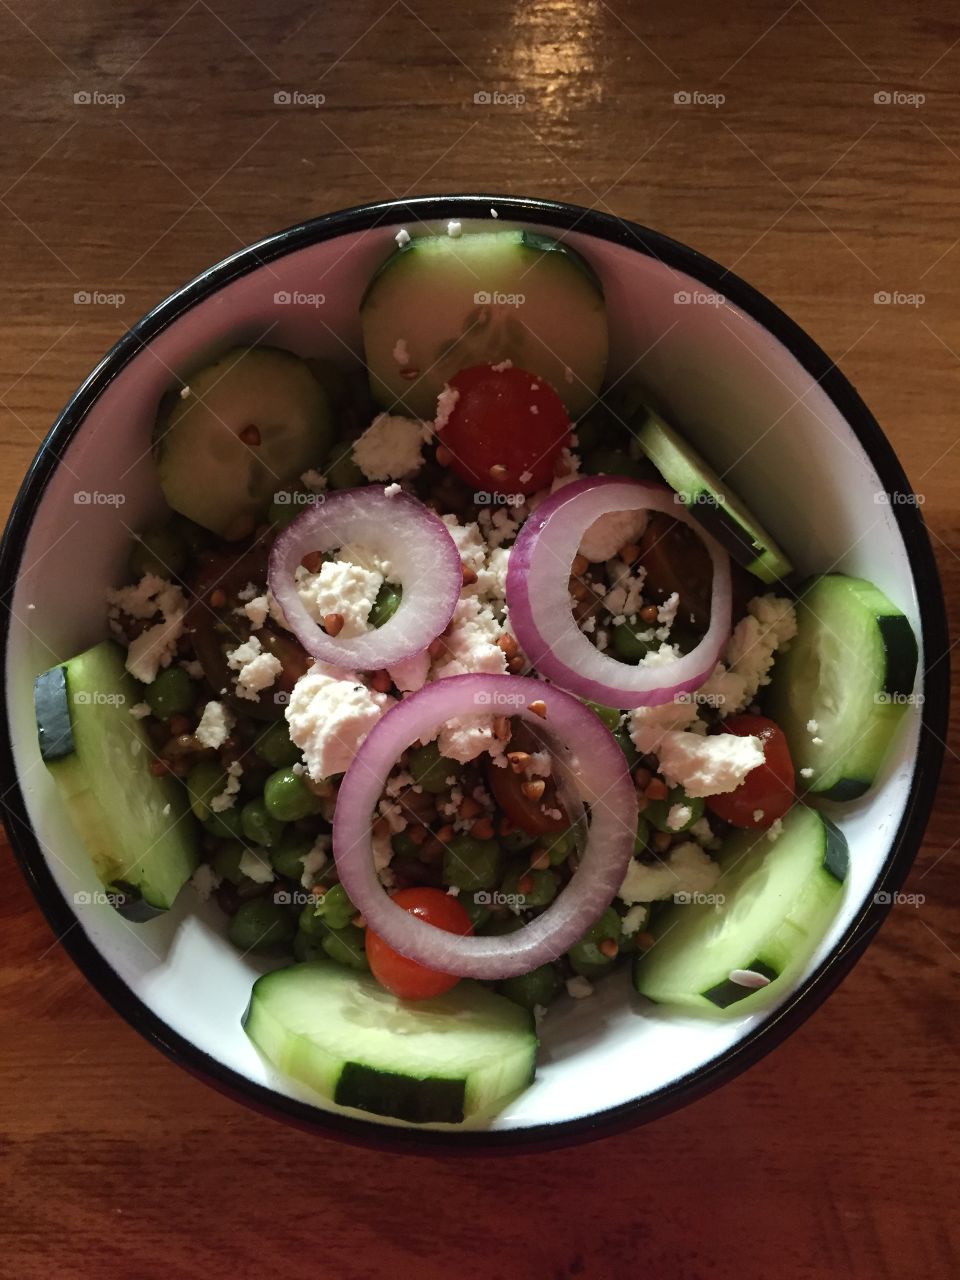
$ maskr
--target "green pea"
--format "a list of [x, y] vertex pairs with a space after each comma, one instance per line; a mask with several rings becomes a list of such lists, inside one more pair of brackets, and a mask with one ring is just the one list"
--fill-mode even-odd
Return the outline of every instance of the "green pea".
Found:
[[474, 931], [479, 933], [490, 918], [491, 913], [488, 905], [482, 900], [490, 895], [481, 892], [477, 895], [467, 894], [460, 894], [457, 899], [470, 918]]
[[620, 450], [601, 447], [590, 451], [583, 461], [583, 471], [588, 474], [620, 475], [638, 479], [649, 479], [651, 471], [649, 463], [632, 458]]
[[612, 731], [614, 731], [618, 728], [622, 714], [619, 709], [608, 707], [586, 699], [585, 705], [589, 707], [606, 727]]
[[450, 841], [445, 850], [443, 860], [443, 876], [445, 883], [456, 886], [468, 892], [492, 889], [497, 885], [500, 877], [502, 860], [500, 847], [496, 839], [479, 840], [467, 835], [457, 835]]
[[369, 965], [365, 951], [365, 936], [363, 930], [349, 924], [344, 928], [328, 930], [321, 943], [322, 949], [330, 959], [341, 965], [359, 970], [369, 970]]
[[254, 745], [254, 750], [257, 756], [275, 769], [286, 768], [300, 760], [300, 749], [291, 741], [286, 721], [281, 720], [275, 722], [259, 736]]
[[153, 715], [162, 720], [169, 720], [172, 716], [185, 713], [193, 707], [195, 695], [195, 685], [183, 667], [171, 665], [158, 673], [154, 681], [146, 687], [145, 699]]
[[543, 837], [541, 842], [548, 854], [552, 866], [561, 865], [577, 848], [576, 830], [572, 827], [555, 835], [548, 835]]
[[634, 854], [638, 856], [645, 851], [649, 841], [650, 829], [649, 824], [644, 815], [639, 815], [638, 820], [637, 829], [634, 846]]
[[284, 906], [267, 897], [258, 897], [242, 903], [228, 924], [228, 938], [241, 951], [266, 951], [289, 945], [293, 940], [296, 930], [295, 922]]
[[224, 790], [226, 783], [226, 776], [220, 765], [214, 761], [203, 761], [194, 766], [187, 776], [186, 783], [192, 812], [199, 821], [206, 822], [211, 816], [210, 801]]
[[271, 849], [270, 856], [271, 864], [278, 875], [289, 880], [300, 881], [303, 873], [303, 860], [309, 853], [314, 845], [312, 839], [294, 834], [284, 836], [276, 846]]
[[323, 921], [330, 929], [337, 930], [345, 928], [357, 914], [357, 909], [340, 883], [335, 883], [326, 890], [315, 910], [316, 914], [322, 916]]
[[446, 779], [452, 776], [456, 779], [462, 771], [463, 767], [460, 763], [448, 759], [442, 756], [435, 740], [411, 752], [409, 763], [409, 770], [416, 783], [422, 786], [423, 790], [432, 794], [440, 794], [448, 790], [449, 786]]
[[321, 914], [317, 914], [317, 908], [320, 900], [315, 901], [308, 901], [304, 906], [299, 914], [298, 921], [298, 928], [304, 934], [312, 938], [320, 939], [328, 932], [329, 927]]
[[293, 952], [296, 960], [303, 963], [324, 959], [327, 953], [324, 951], [321, 939], [309, 936], [299, 931], [294, 937], [293, 946]]
[[334, 452], [328, 462], [326, 472], [329, 487], [333, 489], [344, 489], [364, 486], [367, 482], [366, 478], [354, 459], [352, 449], [352, 442], [335, 446]]
[[240, 810], [235, 806], [218, 812], [212, 811], [203, 824], [204, 828], [208, 833], [221, 838], [239, 841], [244, 839]]
[[[639, 637], [637, 625], [625, 621], [614, 626], [612, 630], [612, 645], [617, 657], [626, 662], [637, 663], [651, 650], [651, 643]], [[639, 630], [644, 633], [648, 628], [641, 626]]]
[[277, 770], [268, 777], [264, 786], [263, 800], [268, 814], [281, 822], [294, 821], [304, 818], [318, 811], [318, 797], [310, 790], [301, 774], [295, 773], [290, 767]]
[[606, 909], [599, 919], [567, 953], [569, 961], [576, 972], [584, 977], [591, 978], [599, 976], [610, 968], [617, 956], [608, 956], [598, 947], [601, 942], [611, 940], [619, 942], [621, 934], [621, 919], [615, 909], [611, 907]]
[[252, 843], [270, 848], [279, 843], [285, 828], [284, 824], [269, 814], [262, 799], [256, 798], [247, 802], [241, 809], [241, 824], [244, 835]]
[[632, 771], [639, 761], [640, 755], [625, 725], [613, 733], [626, 758], [628, 767]]
[[147, 530], [136, 537], [130, 555], [130, 572], [138, 579], [147, 574], [153, 574], [166, 579], [176, 576], [183, 570], [187, 557], [187, 546], [173, 524], [160, 528]]
[[211, 865], [218, 876], [236, 886], [245, 878], [240, 870], [240, 862], [245, 852], [244, 846], [238, 842], [228, 841], [223, 841], [217, 848], [213, 855]]
[[[555, 898], [558, 888], [558, 879], [556, 873], [550, 869], [525, 871], [520, 869], [513, 869], [503, 878], [502, 893], [512, 896], [516, 895], [521, 900], [518, 905], [523, 909], [541, 908], [546, 906]], [[521, 891], [518, 884], [522, 878], [532, 882], [528, 887]]]
[[[705, 803], [701, 797], [688, 797], [683, 788], [678, 786], [669, 790], [665, 799], [661, 800], [648, 801], [644, 809], [643, 817], [659, 832], [675, 833], [687, 830], [703, 816]], [[684, 806], [690, 810], [690, 816], [679, 826], [668, 826], [669, 811], [675, 806]]]
[[421, 847], [412, 840], [408, 831], [403, 831], [394, 834], [391, 838], [391, 845], [395, 854], [401, 857], [408, 858], [416, 857], [420, 854]]
[[503, 981], [500, 988], [503, 995], [531, 1011], [537, 1006], [547, 1007], [559, 992], [562, 980], [557, 967], [551, 963], [547, 963], [527, 973], [518, 975]]
[[369, 622], [374, 628], [379, 628], [392, 617], [401, 603], [402, 595], [402, 589], [401, 585], [384, 582], [379, 591], [369, 614]]
[[522, 852], [531, 847], [537, 842], [538, 837], [518, 828], [500, 838], [500, 843], [506, 852], [512, 854]]

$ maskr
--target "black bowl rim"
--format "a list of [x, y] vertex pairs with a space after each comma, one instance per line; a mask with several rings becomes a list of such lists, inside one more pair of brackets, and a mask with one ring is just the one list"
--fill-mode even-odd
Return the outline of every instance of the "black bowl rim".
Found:
[[[492, 206], [505, 218], [581, 233], [635, 250], [689, 275], [724, 296], [767, 330], [820, 385], [854, 432], [888, 492], [912, 493], [895, 451], [857, 392], [829, 357], [795, 322], [752, 286], [701, 253], [649, 228], [602, 211], [565, 203], [511, 196], [475, 194], [428, 196], [356, 206], [299, 223], [243, 249], [201, 273], [138, 321], [99, 362], [59, 415], [40, 448], [15, 499], [0, 548], [0, 592], [4, 601], [13, 591], [30, 525], [62, 452], [109, 383], [159, 333], [226, 284], [280, 257], [322, 241], [382, 226], [450, 218], [489, 218]], [[90, 942], [52, 876], [33, 831], [15, 773], [9, 720], [5, 714], [0, 729], [0, 775], [15, 779], [0, 803], [15, 853], [32, 892], [63, 947], [98, 992], [135, 1029], [163, 1053], [209, 1085], [259, 1111], [309, 1130], [364, 1146], [422, 1153], [538, 1151], [596, 1139], [658, 1118], [701, 1097], [758, 1061], [800, 1026], [849, 972], [890, 908], [874, 900], [866, 902], [833, 951], [783, 1005], [717, 1058], [645, 1097], [588, 1116], [508, 1130], [416, 1130], [324, 1111], [251, 1081], [217, 1061], [169, 1027], [131, 991]], [[892, 507], [904, 542], [918, 596], [925, 663], [924, 705], [914, 773], [904, 814], [874, 889], [892, 895], [902, 884], [916, 856], [933, 802], [943, 755], [949, 692], [948, 635], [942, 591], [933, 553], [918, 504], [901, 502]], [[6, 674], [11, 609], [0, 618], [0, 669]]]

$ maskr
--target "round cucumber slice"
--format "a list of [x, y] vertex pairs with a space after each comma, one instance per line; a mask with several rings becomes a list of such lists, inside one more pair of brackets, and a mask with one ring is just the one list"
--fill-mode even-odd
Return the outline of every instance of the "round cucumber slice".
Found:
[[160, 415], [154, 437], [154, 455], [164, 496], [171, 507], [203, 527], [229, 539], [247, 536], [278, 490], [287, 488], [305, 471], [323, 464], [334, 436], [328, 397], [306, 363], [286, 350], [263, 348], [234, 348], [217, 361], [194, 374], [167, 412]]
[[593, 269], [576, 253], [555, 239], [527, 231], [507, 230], [450, 236], [418, 236], [391, 255], [376, 274], [361, 305], [361, 319], [372, 392], [378, 403], [430, 421], [436, 416], [438, 395], [447, 381], [463, 368], [506, 360], [545, 379], [559, 393], [573, 419], [586, 411], [595, 400], [604, 377], [608, 352], [607, 316], [601, 287]]
[[[676, 902], [658, 914], [654, 930], [657, 942], [635, 962], [634, 979], [638, 992], [656, 1002], [704, 1013], [750, 1012], [800, 973], [839, 907], [848, 863], [846, 840], [840, 831], [817, 811], [798, 804], [783, 819], [780, 834], [771, 840], [767, 832], [738, 831], [725, 840], [719, 859], [723, 872], [711, 895], [685, 895], [693, 900]], [[763, 986], [747, 985], [754, 974], [767, 981]]]
[[674, 429], [655, 413], [641, 406], [637, 409], [639, 424], [635, 428], [639, 445], [696, 520], [722, 544], [736, 561], [764, 582], [772, 584], [791, 574], [793, 566], [784, 553], [730, 487]]
[[907, 618], [880, 590], [866, 580], [831, 573], [812, 579], [803, 588], [796, 606], [798, 633], [784, 653], [777, 658], [765, 708], [785, 732], [799, 782], [811, 792], [835, 800], [853, 800], [868, 790], [879, 772], [893, 736], [910, 703], [918, 664], [918, 644]]

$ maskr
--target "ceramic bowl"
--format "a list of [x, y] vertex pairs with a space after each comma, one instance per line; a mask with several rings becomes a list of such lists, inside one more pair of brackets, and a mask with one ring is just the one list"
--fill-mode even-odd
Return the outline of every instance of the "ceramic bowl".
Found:
[[[945, 626], [938, 576], [916, 501], [888, 440], [849, 382], [819, 347], [772, 303], [723, 267], [658, 233], [599, 212], [531, 199], [455, 195], [372, 205], [320, 217], [267, 238], [209, 269], [142, 319], [92, 371], [48, 434], [17, 497], [0, 554], [5, 721], [0, 749], [7, 828], [30, 886], [67, 952], [116, 1010], [173, 1060], [248, 1104], [327, 1133], [397, 1146], [523, 1147], [570, 1142], [658, 1116], [734, 1076], [781, 1042], [820, 1004], [861, 954], [914, 860], [933, 798], [944, 734], [947, 676]], [[218, 910], [185, 889], [169, 916], [136, 927], [90, 897], [97, 884], [39, 757], [31, 697], [34, 675], [104, 636], [104, 591], [121, 580], [131, 534], [163, 510], [148, 446], [158, 400], [172, 382], [233, 344], [263, 339], [305, 355], [356, 360], [361, 350], [358, 304], [373, 271], [391, 250], [398, 227], [441, 231], [452, 217], [466, 229], [522, 226], [557, 232], [590, 260], [602, 279], [610, 316], [611, 377], [634, 373], [774, 532], [802, 572], [833, 569], [871, 578], [907, 613], [920, 637], [926, 675], [875, 789], [834, 813], [849, 840], [851, 869], [840, 912], [799, 980], [762, 1013], [707, 1022], [654, 1009], [631, 995], [626, 974], [599, 985], [592, 999], [558, 1001], [542, 1025], [542, 1054], [536, 1082], [494, 1119], [473, 1127], [413, 1129], [335, 1107], [274, 1072], [257, 1054], [239, 1024], [259, 965], [231, 949]]]

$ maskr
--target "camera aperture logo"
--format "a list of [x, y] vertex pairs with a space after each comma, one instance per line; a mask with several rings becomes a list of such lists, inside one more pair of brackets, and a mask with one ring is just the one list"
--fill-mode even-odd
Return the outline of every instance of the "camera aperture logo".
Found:
[[291, 291], [281, 290], [274, 293], [273, 300], [275, 305], [310, 306], [317, 308], [325, 305], [326, 299], [324, 294], [295, 290]]

